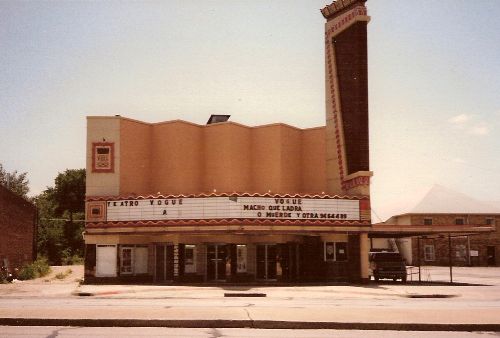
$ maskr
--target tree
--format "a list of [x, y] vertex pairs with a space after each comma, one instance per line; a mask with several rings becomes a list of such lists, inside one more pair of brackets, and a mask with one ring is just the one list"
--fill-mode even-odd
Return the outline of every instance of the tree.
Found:
[[85, 207], [85, 177], [86, 173], [85, 169], [68, 169], [63, 173], [59, 173], [55, 180], [54, 196], [58, 206], [57, 211], [59, 215], [69, 219], [66, 223], [64, 229], [64, 233], [67, 244], [67, 254], [83, 256], [83, 247], [84, 243], [82, 234], [84, 230], [84, 222], [75, 222], [75, 220], [83, 220]]
[[70, 213], [70, 219], [72, 219], [73, 213], [81, 212], [83, 213], [85, 209], [85, 176], [86, 174], [85, 169], [68, 169], [63, 173], [59, 173], [55, 179], [54, 198], [58, 205], [57, 211], [60, 215], [66, 211]]
[[24, 198], [27, 199], [27, 195], [29, 191], [29, 181], [27, 178], [27, 172], [22, 173], [18, 173], [17, 170], [11, 173], [7, 172], [4, 168], [0, 162], [0, 184], [4, 186], [15, 193]]
[[84, 228], [85, 190], [85, 169], [69, 169], [64, 172], [58, 174], [55, 180], [55, 187], [49, 187], [34, 199], [39, 210], [40, 220], [38, 243], [40, 252], [46, 255], [52, 264], [59, 264], [63, 263], [74, 256], [82, 256], [84, 243], [82, 235]]
[[56, 214], [57, 204], [54, 197], [54, 188], [48, 188], [33, 199], [38, 209], [39, 222], [37, 236], [37, 250], [38, 254], [46, 257], [50, 263], [54, 265], [60, 265], [63, 251], [67, 246], [64, 234], [64, 227], [65, 223], [64, 219], [58, 219]]

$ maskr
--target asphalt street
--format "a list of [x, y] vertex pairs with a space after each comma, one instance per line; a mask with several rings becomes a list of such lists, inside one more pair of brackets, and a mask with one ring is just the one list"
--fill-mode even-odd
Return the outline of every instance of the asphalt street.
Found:
[[53, 337], [61, 338], [82, 337], [141, 337], [198, 338], [210, 338], [227, 337], [240, 338], [255, 337], [278, 338], [288, 337], [293, 338], [328, 338], [335, 337], [352, 338], [356, 337], [371, 338], [419, 338], [423, 337], [434, 338], [489, 338], [500, 337], [500, 333], [496, 332], [468, 332], [404, 331], [352, 330], [277, 330], [261, 329], [201, 328], [197, 329], [175, 328], [154, 328], [146, 327], [124, 328], [96, 327], [89, 328], [75, 327], [0, 327], [0, 338], [15, 337], [46, 338]]

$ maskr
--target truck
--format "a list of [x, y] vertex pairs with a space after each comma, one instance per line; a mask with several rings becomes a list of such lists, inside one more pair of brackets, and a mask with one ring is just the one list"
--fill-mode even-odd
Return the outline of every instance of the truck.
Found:
[[369, 257], [371, 274], [374, 278], [375, 281], [379, 281], [379, 279], [391, 279], [395, 282], [400, 278], [402, 283], [405, 283], [407, 279], [406, 264], [400, 253], [396, 252], [370, 252]]

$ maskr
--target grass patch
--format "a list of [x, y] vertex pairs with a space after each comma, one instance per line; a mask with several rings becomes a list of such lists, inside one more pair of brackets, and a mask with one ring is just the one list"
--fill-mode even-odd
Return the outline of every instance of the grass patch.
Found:
[[45, 276], [50, 273], [51, 269], [46, 258], [41, 257], [32, 263], [24, 266], [19, 272], [18, 279], [22, 280], [26, 280], [33, 279]]
[[72, 273], [72, 270], [71, 269], [67, 269], [66, 271], [59, 273], [55, 275], [55, 278], [60, 280], [64, 279]]

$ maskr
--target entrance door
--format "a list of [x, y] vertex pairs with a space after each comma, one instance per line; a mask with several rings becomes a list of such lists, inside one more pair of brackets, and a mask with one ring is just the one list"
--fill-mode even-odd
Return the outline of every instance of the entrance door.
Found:
[[487, 265], [492, 265], [492, 266], [496, 265], [495, 248], [495, 246], [487, 246]]
[[276, 280], [276, 266], [277, 246], [273, 244], [263, 244], [261, 245], [257, 245], [257, 279], [270, 280]]
[[155, 282], [162, 283], [173, 280], [173, 245], [161, 244], [157, 244], [155, 247]]
[[228, 246], [224, 244], [208, 244], [207, 247], [207, 280], [214, 281], [222, 281], [226, 279], [226, 262], [228, 255]]

